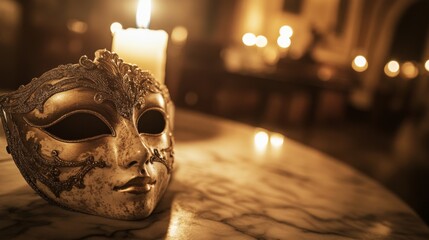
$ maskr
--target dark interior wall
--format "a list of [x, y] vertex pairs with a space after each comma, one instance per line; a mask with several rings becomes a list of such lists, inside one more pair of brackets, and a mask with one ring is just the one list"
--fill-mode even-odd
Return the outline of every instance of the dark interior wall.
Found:
[[429, 30], [429, 1], [424, 0], [420, 0], [409, 7], [401, 17], [397, 25], [390, 50], [390, 54], [394, 59], [403, 60], [411, 60], [418, 61], [422, 60], [425, 47], [427, 43], [427, 37]]
[[0, 88], [13, 89], [15, 85], [13, 80], [16, 78], [17, 66], [18, 57], [17, 56], [18, 49], [19, 31], [21, 23], [21, 17], [22, 13], [19, 5], [16, 1], [10, 0], [4, 0], [0, 2]]
[[[59, 1], [37, 0], [1, 0], [0, 6], [0, 27], [0, 52], [3, 57], [0, 61], [0, 72], [2, 76], [0, 83], [0, 88], [16, 89], [19, 85], [28, 83], [32, 78], [39, 76], [44, 72], [61, 64], [75, 63], [82, 54], [92, 57], [95, 50], [103, 48], [110, 49], [112, 37], [110, 30], [110, 24], [116, 21], [121, 23], [124, 28], [135, 27], [135, 14], [138, 0], [65, 0]], [[189, 32], [188, 41], [193, 42], [214, 42], [221, 43], [230, 40], [234, 8], [237, 1], [187, 0], [178, 1], [174, 0], [153, 1], [152, 15], [150, 29], [164, 29], [170, 34], [173, 28], [180, 25], [186, 27]], [[75, 21], [82, 22], [85, 26], [85, 30], [81, 32], [72, 31], [69, 26]], [[13, 10], [9, 5], [15, 6]]]
[[[4, 88], [15, 89], [20, 85], [28, 83], [31, 79], [40, 75], [44, 72], [61, 64], [75, 63], [81, 55], [86, 54], [91, 55], [96, 49], [103, 48], [110, 48], [111, 36], [109, 30], [110, 20], [105, 18], [104, 22], [98, 25], [91, 24], [93, 13], [102, 16], [104, 9], [99, 7], [100, 1], [71, 0], [57, 1], [46, 1], [25, 0], [21, 1], [12, 1], [18, 10], [15, 14], [18, 19], [17, 24], [14, 24], [13, 29], [15, 36], [14, 40], [0, 46], [1, 53], [3, 57], [0, 62], [1, 68], [2, 80], [0, 83], [0, 88]], [[71, 24], [80, 22], [85, 25], [77, 32], [70, 29]], [[2, 27], [1, 32], [6, 31]], [[6, 60], [13, 59], [14, 61]]]

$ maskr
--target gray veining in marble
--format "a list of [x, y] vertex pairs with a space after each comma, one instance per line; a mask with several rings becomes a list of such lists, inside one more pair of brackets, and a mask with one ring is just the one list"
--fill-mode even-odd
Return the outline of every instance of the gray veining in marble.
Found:
[[248, 126], [179, 110], [176, 117], [176, 163], [171, 184], [159, 206], [148, 219], [137, 221], [120, 221], [68, 211], [49, 204], [38, 196], [25, 182], [11, 159], [4, 151], [4, 137], [0, 138], [0, 239], [136, 239], [357, 239], [429, 239], [429, 229], [415, 213], [399, 199], [378, 184], [334, 159], [287, 139], [279, 149], [268, 144], [263, 151], [254, 147], [255, 129]]

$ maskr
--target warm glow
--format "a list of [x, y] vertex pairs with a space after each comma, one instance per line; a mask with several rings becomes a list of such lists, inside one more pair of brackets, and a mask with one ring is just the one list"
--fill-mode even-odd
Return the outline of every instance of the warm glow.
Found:
[[282, 35], [278, 37], [277, 42], [278, 46], [282, 48], [288, 48], [291, 44], [291, 39], [289, 37]]
[[268, 145], [269, 137], [268, 133], [264, 131], [259, 131], [255, 134], [254, 139], [254, 144], [257, 150], [262, 150], [266, 149], [267, 145]]
[[389, 62], [388, 62], [387, 66], [389, 71], [394, 72], [399, 72], [400, 66], [398, 62], [394, 60], [393, 60]]
[[361, 72], [365, 71], [368, 67], [368, 63], [365, 57], [361, 55], [359, 55], [355, 57], [352, 63], [352, 67], [355, 71], [360, 72]]
[[171, 34], [171, 38], [173, 43], [178, 44], [182, 44], [185, 42], [186, 42], [188, 35], [188, 31], [185, 27], [181, 26], [178, 26], [174, 28]]
[[366, 64], [367, 66], [367, 62], [365, 57], [361, 55], [357, 56], [356, 56], [354, 60], [354, 62], [357, 67], [361, 67], [361, 68], [365, 66]]
[[419, 72], [417, 67], [416, 67], [414, 63], [408, 61], [404, 63], [403, 63], [401, 67], [401, 72], [404, 77], [410, 79], [412, 79], [418, 76]]
[[400, 68], [400, 66], [398, 62], [394, 60], [391, 60], [385, 65], [384, 70], [385, 74], [389, 77], [394, 77], [398, 76]]
[[276, 147], [274, 148], [279, 148], [283, 146], [284, 140], [284, 136], [281, 134], [277, 133], [273, 133], [270, 138], [270, 142], [271, 146]]
[[331, 80], [334, 74], [334, 72], [332, 68], [328, 66], [322, 66], [318, 68], [317, 73], [318, 78], [322, 80], [323, 81], [327, 81]]
[[175, 214], [173, 219], [172, 217], [170, 220], [170, 222], [168, 226], [168, 236], [170, 236], [177, 237], [180, 229], [181, 221], [180, 217], [183, 217], [179, 214]]
[[244, 45], [248, 46], [252, 46], [256, 44], [256, 38], [255, 34], [251, 33], [247, 33], [243, 35], [242, 40]]
[[267, 38], [264, 36], [260, 35], [256, 37], [256, 46], [262, 48], [267, 46], [268, 42]]
[[292, 27], [289, 26], [289, 25], [285, 25], [281, 27], [279, 31], [280, 35], [285, 37], [289, 38], [293, 35], [293, 31]]
[[268, 47], [264, 49], [263, 54], [263, 58], [266, 63], [270, 65], [276, 65], [279, 59], [279, 54], [276, 48], [272, 47]]
[[170, 220], [167, 226], [168, 226], [167, 231], [165, 238], [168, 239], [186, 239], [186, 235], [189, 238], [188, 232], [189, 230], [181, 226], [191, 226], [193, 225], [196, 218], [196, 216], [194, 216], [193, 212], [179, 204], [175, 202], [173, 202], [171, 208]]
[[75, 33], [82, 34], [86, 32], [88, 27], [87, 23], [84, 22], [79, 20], [73, 19], [69, 19], [67, 23], [67, 27], [69, 30], [70, 31]]
[[151, 14], [151, 0], [139, 0], [138, 6], [137, 9], [136, 19], [137, 27], [142, 28], [148, 28], [150, 22]]
[[118, 22], [115, 22], [111, 24], [110, 29], [111, 33], [114, 34], [118, 31], [123, 29], [123, 28], [122, 24]]
[[185, 103], [189, 106], [193, 106], [197, 104], [199, 100], [198, 94], [192, 91], [190, 91], [185, 94]]
[[425, 66], [424, 64], [426, 71], [428, 71], [429, 73], [429, 58], [427, 61], [426, 59]]

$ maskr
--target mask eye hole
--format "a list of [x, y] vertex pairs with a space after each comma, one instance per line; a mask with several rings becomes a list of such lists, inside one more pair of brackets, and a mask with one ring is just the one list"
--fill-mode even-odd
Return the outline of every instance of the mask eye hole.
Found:
[[111, 128], [99, 117], [94, 114], [89, 113], [85, 112], [76, 112], [61, 119], [53, 124], [49, 126], [44, 128], [45, 131], [54, 136], [62, 140], [69, 141], [75, 141], [86, 140], [92, 138], [99, 137], [105, 135], [113, 135]]
[[151, 109], [146, 111], [139, 117], [137, 126], [138, 128], [139, 133], [148, 134], [161, 134], [164, 130], [166, 126], [166, 122], [164, 114], [159, 110], [155, 109]]

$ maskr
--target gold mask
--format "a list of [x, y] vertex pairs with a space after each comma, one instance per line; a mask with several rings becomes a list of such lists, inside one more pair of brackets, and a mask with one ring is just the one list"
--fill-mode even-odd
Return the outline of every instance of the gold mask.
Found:
[[49, 71], [13, 92], [0, 97], [1, 116], [8, 143], [8, 149], [21, 173], [32, 188], [45, 199], [60, 206], [71, 210], [118, 219], [138, 219], [146, 217], [153, 211], [166, 189], [170, 179], [174, 160], [173, 153], [173, 120], [171, 116], [174, 108], [165, 85], [160, 85], [149, 73], [122, 61], [117, 55], [106, 50], [97, 50], [94, 62], [83, 55], [78, 64], [63, 65]]

